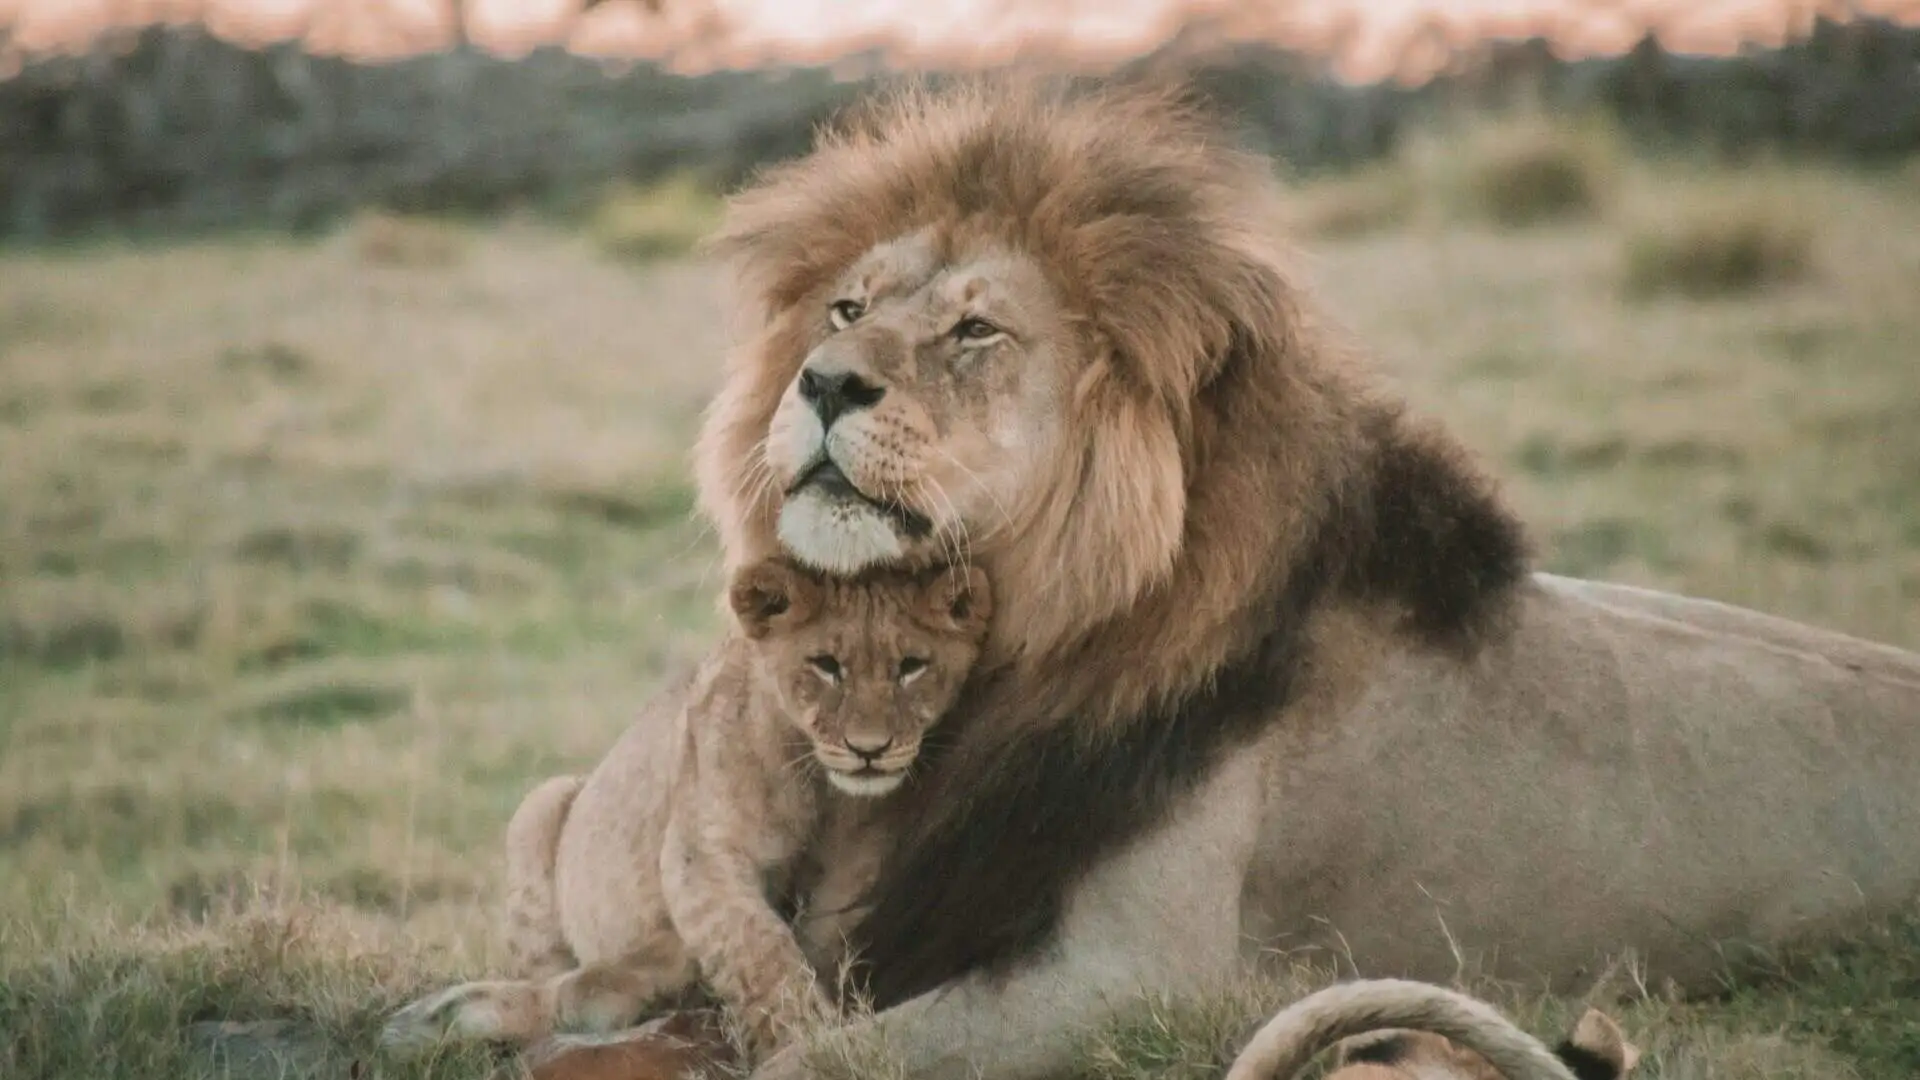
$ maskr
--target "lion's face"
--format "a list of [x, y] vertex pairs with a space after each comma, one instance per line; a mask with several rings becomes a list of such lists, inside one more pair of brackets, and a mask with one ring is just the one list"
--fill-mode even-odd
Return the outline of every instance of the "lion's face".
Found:
[[938, 555], [961, 559], [1011, 524], [1062, 454], [1063, 405], [1071, 380], [1072, 336], [1060, 304], [1036, 263], [1024, 256], [993, 248], [943, 257], [930, 236], [921, 233], [874, 248], [831, 284], [819, 306], [816, 342], [780, 398], [768, 429], [766, 461], [783, 497], [776, 528], [783, 545], [800, 560], [831, 573], [850, 574], [875, 565]]
[[[901, 94], [849, 119], [806, 157], [775, 167], [729, 201], [728, 220], [712, 249], [725, 257], [752, 334], [732, 354], [695, 452], [701, 511], [715, 523], [731, 569], [782, 552], [830, 575], [945, 560], [985, 566], [1000, 594], [987, 663], [1045, 668], [1087, 635], [1171, 590], [1188, 542], [1228, 543], [1257, 507], [1272, 532], [1294, 527], [1282, 495], [1301, 480], [1305, 459], [1273, 459], [1207, 496], [1232, 529], [1198, 525], [1202, 511], [1188, 504], [1203, 471], [1248, 443], [1209, 436], [1265, 409], [1287, 410], [1287, 436], [1304, 440], [1294, 420], [1311, 425], [1315, 399], [1296, 385], [1299, 322], [1271, 234], [1280, 201], [1269, 162], [1239, 154], [1212, 124], [1154, 97], [1077, 100], [1030, 90], [977, 90], [948, 95]], [[1242, 603], [1255, 562], [1233, 562], [1236, 571], [1182, 584], [1182, 602]], [[1215, 386], [1236, 357], [1282, 388], [1239, 397]]]
[[990, 591], [983, 571], [938, 568], [918, 573], [870, 574], [855, 580], [824, 580], [781, 560], [768, 560], [741, 572], [729, 590], [731, 605], [752, 648], [753, 676], [808, 739], [831, 785], [848, 794], [879, 797], [897, 788], [918, 756], [925, 735], [953, 705], [980, 652], [991, 607]]

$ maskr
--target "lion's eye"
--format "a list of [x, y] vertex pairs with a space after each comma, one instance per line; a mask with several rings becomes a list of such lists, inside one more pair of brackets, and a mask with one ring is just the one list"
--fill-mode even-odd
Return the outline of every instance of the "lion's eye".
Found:
[[963, 342], [977, 342], [989, 339], [1002, 333], [1001, 329], [988, 321], [977, 317], [964, 318], [954, 326], [951, 332], [956, 339]]
[[927, 660], [917, 657], [906, 657], [900, 661], [898, 671], [900, 680], [904, 683], [909, 681], [926, 670], [928, 666]]
[[821, 654], [807, 658], [807, 663], [823, 677], [830, 682], [838, 682], [843, 672], [837, 659], [830, 655]]
[[864, 313], [864, 304], [854, 300], [842, 299], [831, 304], [829, 310], [829, 319], [835, 330], [844, 329], [860, 318]]

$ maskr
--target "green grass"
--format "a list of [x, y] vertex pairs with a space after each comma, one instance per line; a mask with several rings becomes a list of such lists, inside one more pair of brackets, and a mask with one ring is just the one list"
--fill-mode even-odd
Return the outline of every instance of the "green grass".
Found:
[[[607, 214], [580, 233], [366, 218], [325, 239], [0, 253], [0, 964], [0, 1076], [159, 1079], [193, 1075], [189, 1023], [287, 1020], [345, 1077], [383, 1011], [425, 987], [499, 968], [493, 916], [501, 830], [520, 795], [544, 775], [589, 767], [668, 669], [703, 653], [716, 628], [717, 563], [711, 537], [694, 521], [685, 455], [728, 340], [716, 273], [659, 245], [636, 267]], [[1333, 310], [1381, 355], [1418, 405], [1441, 415], [1490, 460], [1540, 537], [1546, 566], [1722, 599], [1912, 647], [1920, 644], [1920, 364], [1920, 203], [1893, 178], [1773, 169], [1742, 177], [1626, 162], [1596, 170], [1593, 207], [1520, 230], [1460, 209], [1449, 187], [1419, 180], [1463, 165], [1413, 154], [1358, 194], [1331, 187], [1308, 268]], [[1920, 939], [1897, 927], [1861, 930], [1865, 945], [1740, 978], [1722, 1000], [1677, 1004], [1631, 989], [1615, 1006], [1657, 1078], [1915, 1076]], [[1621, 290], [1625, 239], [1663, 210], [1708, 216], [1757, 190], [1786, 198], [1819, 245], [1817, 266], [1762, 292], [1636, 299]], [[1283, 982], [1193, 1021], [1153, 1012], [1092, 1050], [1087, 1070], [1106, 1079], [1210, 1075], [1255, 1014], [1299, 987]], [[713, 205], [686, 190], [626, 219], [697, 234]], [[1545, 1035], [1570, 1014], [1519, 989], [1484, 987]], [[477, 1059], [424, 1065], [432, 1076], [483, 1076]]]
[[[453, 1049], [424, 1061], [402, 1064], [381, 1059], [376, 1043], [385, 1014], [431, 987], [420, 979], [425, 968], [404, 940], [304, 906], [280, 910], [233, 915], [215, 928], [95, 926], [44, 937], [20, 926], [0, 924], [0, 941], [13, 957], [0, 988], [0, 1070], [9, 1077], [86, 1080], [102, 1077], [253, 1077], [277, 1075], [282, 1061], [308, 1071], [296, 1075], [351, 1076], [378, 1064], [381, 1076], [401, 1080], [485, 1076], [491, 1063], [486, 1051]], [[270, 1037], [253, 1044], [229, 1037], [216, 1043], [220, 1024], [260, 1031]], [[279, 1055], [263, 1059], [247, 1051]]]

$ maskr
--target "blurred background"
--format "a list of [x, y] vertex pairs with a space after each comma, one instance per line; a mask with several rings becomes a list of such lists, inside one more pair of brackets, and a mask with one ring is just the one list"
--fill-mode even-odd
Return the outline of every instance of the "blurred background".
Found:
[[[601, 0], [0, 0], [0, 1077], [195, 1075], [209, 1021], [270, 1022], [326, 1076], [344, 1076], [386, 1008], [445, 979], [499, 968], [492, 923], [502, 826], [539, 777], [589, 768], [665, 672], [705, 651], [718, 625], [713, 537], [693, 518], [686, 455], [730, 331], [718, 273], [691, 253], [729, 189], [763, 165], [805, 151], [813, 126], [886, 74], [1016, 65], [1108, 75], [1155, 67], [1193, 78], [1290, 183], [1305, 276], [1423, 410], [1445, 418], [1490, 461], [1534, 527], [1546, 567], [1712, 597], [1920, 648], [1920, 3], [1777, 0]], [[1904, 924], [1861, 929], [1861, 948], [1731, 980], [1725, 1001], [1679, 1005], [1648, 996], [1631, 1015], [1654, 1077], [1920, 1076], [1920, 934]], [[451, 1057], [433, 1075], [483, 1075]]]

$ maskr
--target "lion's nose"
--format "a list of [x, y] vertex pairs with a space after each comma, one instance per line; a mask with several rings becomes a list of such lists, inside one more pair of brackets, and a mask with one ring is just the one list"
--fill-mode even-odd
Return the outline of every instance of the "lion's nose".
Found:
[[844, 740], [846, 747], [866, 762], [870, 763], [890, 748], [893, 742], [892, 736], [885, 734], [862, 736], [849, 733]]
[[799, 379], [799, 394], [817, 414], [823, 429], [828, 428], [843, 414], [872, 406], [884, 396], [885, 389], [851, 371], [835, 371], [809, 367], [802, 370]]

